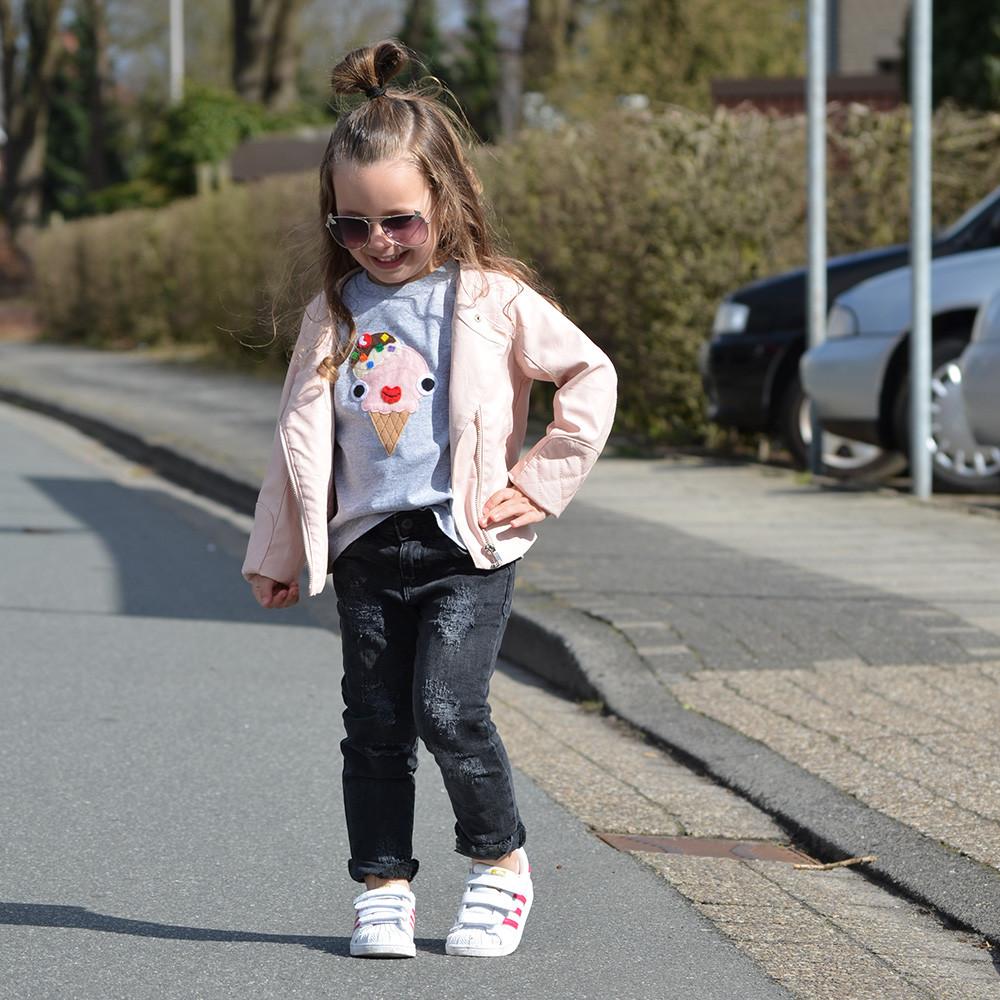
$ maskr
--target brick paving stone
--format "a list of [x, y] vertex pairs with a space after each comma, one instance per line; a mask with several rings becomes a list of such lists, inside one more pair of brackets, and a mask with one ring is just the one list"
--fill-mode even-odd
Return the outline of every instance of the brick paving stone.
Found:
[[897, 709], [893, 720], [896, 736], [886, 736], [886, 727], [873, 722], [866, 722], [825, 704], [817, 708], [808, 697], [795, 696], [795, 679], [782, 672], [766, 677], [757, 671], [729, 675], [730, 686], [781, 715], [808, 721], [808, 728], [833, 737], [846, 748], [893, 773], [912, 780], [932, 793], [953, 801], [967, 810], [991, 820], [1000, 820], [1000, 781], [995, 773], [996, 759], [980, 769], [971, 766], [967, 758], [959, 764], [942, 758], [909, 736], [916, 730], [907, 725], [906, 713]]
[[965, 685], [976, 682], [977, 670], [945, 671], [940, 668], [914, 668], [906, 671], [881, 674], [874, 672], [866, 678], [866, 686], [898, 704], [931, 714], [956, 727], [1000, 732], [1000, 710], [995, 693], [981, 699], [969, 699], [963, 696]]
[[792, 683], [790, 679], [779, 673], [743, 672], [739, 674], [730, 674], [730, 686], [747, 697], [779, 714], [807, 721], [808, 727], [849, 743], [863, 739], [877, 739], [885, 734], [883, 728], [875, 723], [852, 715], [817, 698], [804, 688]]
[[[498, 676], [494, 684], [495, 718], [504, 735], [510, 734], [511, 757], [527, 773], [539, 779], [556, 799], [573, 810], [597, 830], [621, 832], [746, 837], [781, 840], [783, 833], [766, 815], [724, 789], [696, 775], [655, 749], [640, 750], [645, 742], [622, 724], [582, 710], [571, 702], [556, 699], [542, 688], [521, 682], [517, 687], [515, 707], [511, 680]], [[535, 746], [530, 754], [518, 747]]]
[[[770, 681], [777, 685], [784, 679], [784, 671], [775, 671], [769, 676], [753, 670], [720, 676], [708, 671], [670, 686], [680, 701], [762, 742], [805, 769], [853, 795], [870, 806], [960, 850], [986, 864], [997, 865], [1000, 854], [1000, 823], [994, 818], [996, 797], [993, 783], [977, 779], [970, 770], [934, 759], [928, 751], [900, 738], [896, 747], [915, 746], [913, 753], [926, 767], [906, 769], [906, 752], [900, 748], [898, 759], [893, 758], [891, 741], [870, 739], [868, 745], [859, 740], [854, 744], [824, 731], [816, 724], [819, 714], [800, 710], [794, 718], [755, 698], [769, 699]], [[948, 780], [936, 780], [937, 769], [948, 775]], [[888, 668], [866, 670], [873, 674], [884, 674]], [[989, 815], [981, 814], [986, 800]], [[870, 748], [876, 760], [865, 754]]]
[[622, 782], [598, 765], [579, 755], [568, 755], [558, 741], [539, 731], [537, 725], [514, 712], [495, 706], [497, 722], [509, 747], [531, 747], [530, 752], [525, 749], [511, 755], [517, 767], [538, 781], [544, 777], [546, 790], [558, 802], [573, 812], [594, 829], [622, 833], [646, 833], [670, 836], [681, 834], [684, 830], [679, 820], [661, 805], [641, 796], [623, 794]]
[[959, 765], [944, 759], [916, 741], [898, 737], [865, 738], [861, 737], [848, 741], [849, 748], [875, 765], [883, 767], [886, 771], [912, 780], [930, 792], [953, 802], [976, 815], [995, 822], [1000, 821], [1000, 776], [995, 772], [996, 761], [990, 770], [980, 770], [967, 764]]
[[[845, 997], [935, 998], [948, 995], [945, 975], [934, 975], [938, 962], [925, 966], [897, 944], [904, 934], [911, 947], [938, 946], [943, 930], [935, 919], [920, 915], [911, 904], [887, 905], [874, 910], [875, 919], [846, 905], [855, 891], [870, 900], [864, 880], [854, 872], [832, 884], [822, 881], [825, 874], [800, 872], [787, 865], [645, 854], [641, 857], [676, 887], [715, 924], [796, 997], [841, 1000]], [[993, 970], [978, 965], [966, 981], [970, 998], [990, 984]], [[955, 966], [947, 961], [976, 951], [972, 937], [967, 936], [940, 961], [940, 968], [946, 972]], [[871, 926], [888, 926], [892, 932], [873, 939]]]
[[[616, 624], [630, 616], [617, 609], [642, 610], [641, 618], [663, 621], [690, 648], [702, 667], [722, 670], [808, 666], [820, 660], [854, 658], [875, 664], [968, 662], [969, 655], [951, 632], [930, 631], [944, 627], [971, 628], [966, 621], [946, 613], [935, 618], [929, 629], [904, 612], [913, 607], [910, 600], [854, 582], [838, 580], [772, 559], [758, 558], [667, 527], [655, 527], [616, 535], [614, 527], [621, 522], [620, 514], [578, 502], [572, 511], [579, 531], [594, 540], [595, 551], [586, 553], [590, 579], [602, 581], [600, 591], [578, 585], [552, 588], [556, 596], [592, 611], [598, 610]], [[536, 547], [543, 554], [544, 571], [586, 580], [584, 572], [567, 573], [554, 547], [549, 550], [543, 532]], [[984, 648], [988, 633], [962, 632], [963, 639]], [[525, 576], [533, 581], [531, 565], [526, 563]]]
[[997, 748], [989, 742], [989, 738], [995, 734], [989, 731], [971, 729], [953, 730], [946, 732], [919, 734], [919, 742], [943, 758], [978, 769], [986, 771], [997, 768]]
[[959, 729], [955, 724], [915, 708], [902, 706], [869, 689], [866, 684], [866, 676], [873, 672], [873, 668], [858, 665], [842, 664], [810, 671], [802, 671], [786, 676], [789, 682], [805, 688], [826, 704], [878, 725], [885, 730], [906, 734], [958, 733]]
[[917, 988], [922, 988], [935, 998], [969, 999], [990, 996], [997, 985], [991, 955], [972, 934], [961, 935], [966, 947], [960, 950], [949, 948], [943, 954], [940, 949], [942, 926], [930, 913], [914, 914], [912, 906], [865, 881], [856, 874], [843, 869], [826, 872], [804, 872], [788, 866], [751, 862], [750, 866], [794, 897], [822, 913], [835, 925], [896, 970], [905, 970], [905, 977]]

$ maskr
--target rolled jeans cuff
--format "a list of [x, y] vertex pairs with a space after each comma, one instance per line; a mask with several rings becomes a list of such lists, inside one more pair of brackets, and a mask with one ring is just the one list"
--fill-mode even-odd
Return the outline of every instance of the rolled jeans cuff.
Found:
[[355, 881], [363, 883], [367, 875], [387, 879], [404, 879], [411, 882], [418, 871], [419, 863], [418, 859], [396, 860], [388, 863], [371, 861], [357, 861], [353, 858], [348, 861], [348, 870], [351, 878]]
[[519, 822], [516, 830], [511, 836], [501, 841], [473, 841], [465, 837], [460, 830], [456, 828], [456, 852], [466, 857], [484, 860], [496, 860], [509, 854], [523, 846], [526, 841], [526, 831], [523, 823]]

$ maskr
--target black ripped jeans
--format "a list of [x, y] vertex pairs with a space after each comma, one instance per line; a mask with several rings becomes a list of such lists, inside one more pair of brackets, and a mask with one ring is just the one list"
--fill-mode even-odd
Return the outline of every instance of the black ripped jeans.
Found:
[[348, 867], [352, 878], [361, 882], [366, 875], [412, 879], [419, 867], [412, 850], [417, 737], [438, 762], [455, 815], [456, 851], [468, 856], [491, 861], [523, 845], [526, 833], [517, 811], [508, 756], [492, 721], [488, 700], [489, 685], [513, 599], [514, 563], [492, 570], [476, 569], [470, 557], [441, 531], [431, 509], [394, 513], [349, 545], [331, 567], [342, 631], [346, 737], [343, 741], [343, 787], [351, 856]]

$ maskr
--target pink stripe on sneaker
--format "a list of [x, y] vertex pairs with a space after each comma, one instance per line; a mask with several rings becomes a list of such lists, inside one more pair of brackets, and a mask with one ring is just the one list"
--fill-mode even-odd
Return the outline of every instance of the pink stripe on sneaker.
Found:
[[518, 923], [509, 918], [505, 918], [503, 921], [503, 925], [508, 925], [514, 927], [516, 930], [518, 927]]
[[514, 898], [522, 903], [528, 902], [525, 896], [514, 892]]

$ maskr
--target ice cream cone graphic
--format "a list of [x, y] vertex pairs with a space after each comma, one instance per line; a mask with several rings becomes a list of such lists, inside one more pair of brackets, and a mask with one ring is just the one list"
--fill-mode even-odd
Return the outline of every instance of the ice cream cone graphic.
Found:
[[392, 455], [410, 415], [407, 411], [373, 412], [369, 415], [387, 454]]
[[352, 396], [359, 401], [363, 412], [367, 412], [387, 455], [394, 454], [411, 414], [417, 410], [421, 398], [431, 393], [436, 381], [423, 357], [387, 332], [361, 334], [350, 357], [351, 369], [357, 380], [351, 389]]

